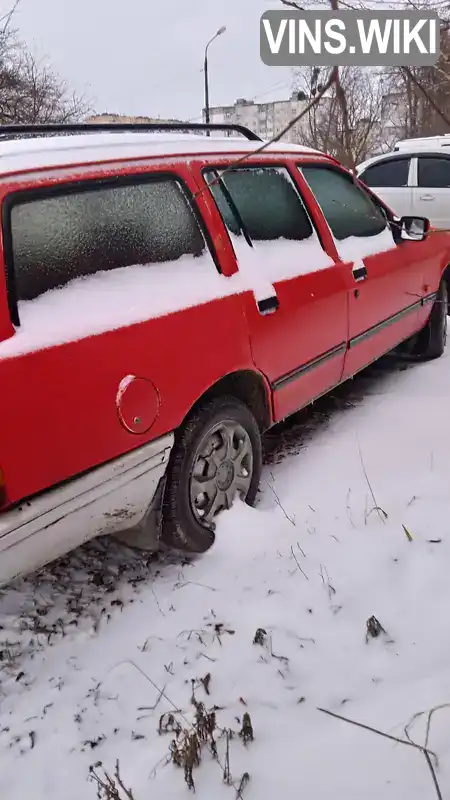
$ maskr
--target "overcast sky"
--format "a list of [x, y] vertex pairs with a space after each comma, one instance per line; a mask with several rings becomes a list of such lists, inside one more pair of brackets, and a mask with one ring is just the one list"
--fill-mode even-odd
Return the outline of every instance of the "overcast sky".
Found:
[[[226, 25], [227, 31], [212, 44], [209, 51], [210, 105], [232, 104], [238, 97], [255, 98], [262, 102], [289, 96], [293, 79], [289, 69], [268, 67], [261, 62], [259, 52], [259, 19], [264, 10], [281, 7], [278, 0], [147, 0], [21, 0], [15, 16], [14, 26], [18, 28], [21, 36], [36, 55], [45, 56], [74, 89], [89, 96], [96, 111], [189, 119], [200, 118], [203, 105], [203, 61], [205, 44], [220, 26]], [[11, 7], [13, 0], [0, 0], [0, 10], [4, 13]]]

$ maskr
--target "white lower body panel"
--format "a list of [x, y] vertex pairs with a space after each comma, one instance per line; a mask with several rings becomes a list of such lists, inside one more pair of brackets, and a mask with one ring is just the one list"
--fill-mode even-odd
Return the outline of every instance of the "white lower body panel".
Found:
[[160, 481], [164, 475], [174, 439], [171, 433], [68, 482], [63, 485], [24, 502], [11, 510], [0, 513], [0, 586], [17, 577], [27, 574], [64, 555], [85, 542], [100, 535], [119, 533], [137, 527], [146, 515]]

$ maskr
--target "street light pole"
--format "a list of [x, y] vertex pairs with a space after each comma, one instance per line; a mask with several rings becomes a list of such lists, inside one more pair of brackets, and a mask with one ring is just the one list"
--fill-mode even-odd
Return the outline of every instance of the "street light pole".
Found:
[[[211, 43], [219, 36], [223, 34], [226, 30], [226, 26], [221, 26], [217, 31], [213, 37], [209, 40], [205, 48], [204, 63], [204, 89], [205, 111], [205, 122], [208, 124], [210, 121], [209, 91], [208, 70], [208, 49]], [[210, 132], [211, 131], [207, 130], [205, 135], [210, 136]]]
[[[204, 90], [205, 112], [205, 122], [208, 123], [210, 122], [209, 99], [209, 94], [208, 71], [208, 63], [207, 52], [208, 44], [205, 50], [204, 67]], [[209, 135], [211, 131], [207, 131], [207, 135]]]

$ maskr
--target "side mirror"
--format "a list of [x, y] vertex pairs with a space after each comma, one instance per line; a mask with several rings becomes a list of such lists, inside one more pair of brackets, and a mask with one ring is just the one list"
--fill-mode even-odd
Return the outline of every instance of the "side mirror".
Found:
[[426, 237], [430, 227], [430, 221], [426, 218], [422, 217], [402, 216], [398, 222], [400, 230], [401, 239], [409, 241], [423, 241]]

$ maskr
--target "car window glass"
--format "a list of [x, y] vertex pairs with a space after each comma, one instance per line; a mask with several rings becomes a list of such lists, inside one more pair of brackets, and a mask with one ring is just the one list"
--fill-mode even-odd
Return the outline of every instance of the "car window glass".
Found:
[[198, 223], [180, 184], [174, 179], [161, 178], [136, 184], [110, 187], [93, 188], [45, 197], [15, 204], [11, 210], [11, 227], [13, 262], [17, 300], [30, 300], [49, 290], [63, 285], [76, 278], [123, 267], [174, 261], [185, 255], [200, 256], [205, 250], [206, 244]]
[[418, 186], [424, 188], [446, 188], [450, 187], [450, 159], [437, 156], [438, 157], [418, 157]]
[[220, 183], [215, 182], [219, 173], [212, 170], [205, 172], [205, 178], [211, 186], [211, 190], [225, 223], [230, 231], [236, 234], [241, 232], [240, 219], [250, 240], [261, 241], [274, 240], [282, 238], [299, 241], [311, 237], [313, 230], [308, 215], [298, 192], [287, 170], [283, 168], [273, 167], [240, 168], [222, 171]]
[[230, 232], [239, 236], [242, 232], [239, 215], [224, 181], [220, 176], [219, 172], [215, 171], [208, 171], [205, 176], [216, 203], [219, 211], [226, 226]]
[[299, 168], [309, 185], [321, 209], [334, 236], [338, 240], [343, 240], [349, 237], [366, 237], [375, 236], [383, 232], [387, 227], [387, 221], [385, 217], [364, 191], [359, 187], [344, 173], [332, 168], [310, 165]]
[[408, 187], [408, 180], [410, 161], [409, 157], [408, 158], [390, 159], [370, 166], [360, 175], [360, 179], [370, 187], [384, 187], [388, 188], [401, 187]]

